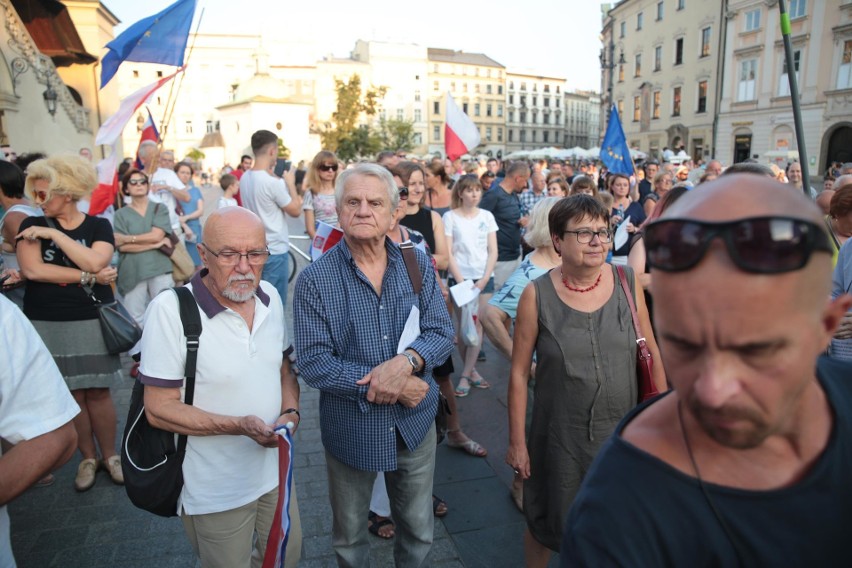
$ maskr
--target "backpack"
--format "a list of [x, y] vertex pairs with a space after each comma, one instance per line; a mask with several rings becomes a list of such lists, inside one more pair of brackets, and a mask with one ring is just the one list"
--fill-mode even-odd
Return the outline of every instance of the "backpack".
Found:
[[[132, 503], [137, 507], [164, 517], [177, 516], [177, 502], [183, 487], [182, 465], [188, 437], [152, 427], [147, 419], [144, 406], [144, 385], [137, 379], [132, 392], [128, 416], [122, 440], [121, 461], [125, 489]], [[185, 369], [185, 390], [184, 403], [189, 405], [193, 402], [195, 382], [196, 364], [202, 326], [197, 304], [190, 290], [185, 287], [171, 289], [178, 297], [182, 325], [187, 342]]]

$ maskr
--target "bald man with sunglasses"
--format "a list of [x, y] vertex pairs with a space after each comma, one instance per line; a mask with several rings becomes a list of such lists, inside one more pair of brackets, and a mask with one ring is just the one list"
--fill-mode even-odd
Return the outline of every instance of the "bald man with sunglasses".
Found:
[[685, 196], [645, 229], [645, 243], [654, 275], [652, 287], [655, 298], [666, 298], [653, 306], [657, 336], [672, 391], [628, 413], [594, 463], [569, 514], [562, 550], [562, 566], [852, 566], [852, 548], [847, 544], [852, 508], [852, 365], [821, 356], [852, 300], [848, 294], [830, 301], [831, 248], [819, 210], [800, 193], [771, 180], [749, 175], [725, 176]]

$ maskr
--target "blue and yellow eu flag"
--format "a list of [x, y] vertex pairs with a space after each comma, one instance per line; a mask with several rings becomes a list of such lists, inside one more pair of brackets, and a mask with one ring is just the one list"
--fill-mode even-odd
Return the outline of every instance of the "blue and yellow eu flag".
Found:
[[102, 58], [102, 68], [101, 89], [105, 86], [114, 75], [122, 62], [129, 61], [156, 63], [177, 66], [183, 65], [188, 36], [195, 10], [197, 0], [179, 0], [157, 14], [136, 22], [106, 46], [110, 51]]
[[600, 154], [600, 158], [609, 172], [630, 175], [634, 174], [633, 162], [632, 162], [629, 149], [617, 110], [616, 106], [612, 105], [610, 116], [606, 132], [601, 147]]

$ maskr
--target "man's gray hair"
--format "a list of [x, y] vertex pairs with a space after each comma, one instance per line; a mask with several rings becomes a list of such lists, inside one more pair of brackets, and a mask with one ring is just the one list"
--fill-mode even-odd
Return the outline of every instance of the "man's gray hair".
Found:
[[145, 140], [139, 145], [138, 152], [140, 156], [150, 156], [151, 152], [156, 151], [157, 147], [157, 143], [152, 140]]
[[399, 201], [399, 191], [391, 173], [388, 169], [383, 166], [373, 163], [361, 163], [352, 168], [344, 170], [337, 178], [335, 189], [335, 199], [338, 211], [342, 210], [343, 198], [347, 180], [351, 177], [363, 176], [376, 178], [380, 180], [386, 188], [390, 202], [390, 210], [393, 211], [397, 208]]

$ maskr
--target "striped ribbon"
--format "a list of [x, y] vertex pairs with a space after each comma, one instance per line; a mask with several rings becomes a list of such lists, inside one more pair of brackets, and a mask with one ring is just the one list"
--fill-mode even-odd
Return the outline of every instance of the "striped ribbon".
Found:
[[291, 496], [292, 472], [292, 440], [290, 432], [286, 426], [282, 425], [275, 429], [278, 434], [279, 466], [279, 494], [272, 526], [269, 534], [265, 556], [262, 568], [283, 568], [286, 556], [286, 550], [289, 538], [290, 528], [290, 521], [289, 508]]

